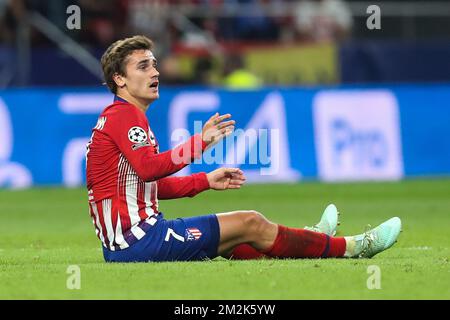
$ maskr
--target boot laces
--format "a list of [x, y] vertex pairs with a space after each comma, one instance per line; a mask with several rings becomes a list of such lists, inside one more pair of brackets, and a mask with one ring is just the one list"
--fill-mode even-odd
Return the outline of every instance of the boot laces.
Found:
[[364, 236], [362, 240], [362, 245], [363, 249], [359, 255], [359, 257], [362, 257], [371, 249], [376, 238], [374, 232], [371, 232], [372, 227], [371, 226], [369, 223], [365, 228]]

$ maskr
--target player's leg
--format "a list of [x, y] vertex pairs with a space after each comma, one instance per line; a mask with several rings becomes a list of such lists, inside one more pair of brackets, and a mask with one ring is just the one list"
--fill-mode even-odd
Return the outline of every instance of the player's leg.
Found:
[[276, 224], [268, 220], [261, 214], [255, 211], [236, 211], [217, 215], [220, 228], [220, 242], [217, 254], [227, 257], [231, 255], [233, 249], [244, 242], [262, 253], [270, 257], [289, 258], [303, 258], [334, 257], [343, 256], [345, 252], [345, 245], [346, 243], [344, 238], [334, 238], [324, 234], [304, 229], [292, 228]]
[[303, 229], [291, 228], [275, 224], [256, 211], [238, 211], [217, 215], [220, 228], [220, 239], [218, 251], [218, 255], [229, 256], [233, 249], [240, 244], [246, 243], [269, 257], [288, 258], [365, 257], [370, 257], [390, 247], [395, 243], [401, 228], [401, 222], [399, 218], [392, 218], [379, 226], [363, 234], [350, 237], [331, 237], [325, 234]]
[[[323, 213], [319, 222], [312, 226], [305, 226], [304, 229], [324, 233], [330, 236], [336, 235], [337, 226], [339, 225], [338, 216], [339, 218], [339, 212], [334, 204], [329, 204], [325, 209]], [[230, 259], [239, 260], [259, 259], [264, 258], [271, 258], [264, 254], [254, 248], [250, 245], [245, 243], [237, 246], [227, 255]]]
[[247, 250], [256, 254], [253, 258], [257, 258], [258, 253], [271, 247], [278, 233], [278, 228], [277, 224], [271, 222], [258, 212], [250, 210], [246, 211], [237, 211], [217, 214], [220, 231], [220, 240], [218, 250], [218, 254], [225, 257], [229, 257], [232, 251], [235, 247], [240, 245], [247, 246]]
[[142, 238], [128, 248], [120, 251], [110, 251], [104, 252], [105, 260], [111, 262], [166, 261], [180, 261], [199, 260], [216, 257], [217, 255], [228, 256], [237, 245], [245, 243], [249, 244], [260, 252], [270, 257], [285, 258], [349, 257], [358, 257], [369, 258], [393, 245], [396, 241], [401, 229], [401, 222], [399, 218], [392, 218], [375, 228], [357, 236], [341, 238], [331, 237], [325, 234], [303, 229], [290, 228], [270, 222], [261, 214], [255, 211], [236, 211], [221, 214], [171, 220], [165, 220], [160, 213], [157, 220], [149, 223], [143, 222], [141, 229], [147, 232]]

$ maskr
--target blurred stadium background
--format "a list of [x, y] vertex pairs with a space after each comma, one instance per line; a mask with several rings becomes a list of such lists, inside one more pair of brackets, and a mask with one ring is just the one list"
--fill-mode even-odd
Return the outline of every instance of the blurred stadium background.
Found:
[[[252, 170], [271, 165], [279, 167], [279, 174], [254, 178], [264, 181], [289, 181], [303, 179], [340, 180], [395, 180], [410, 176], [448, 175], [450, 171], [449, 119], [450, 69], [450, 8], [449, 2], [413, 1], [377, 1], [381, 14], [381, 29], [368, 29], [367, 24], [369, 2], [332, 0], [302, 1], [261, 0], [159, 1], [129, 0], [64, 1], [16, 0], [0, 2], [0, 122], [1, 148], [0, 187], [25, 187], [33, 185], [82, 185], [84, 177], [83, 165], [84, 145], [98, 114], [111, 100], [102, 80], [98, 59], [111, 41], [135, 34], [145, 34], [155, 40], [161, 78], [161, 98], [150, 111], [150, 117], [159, 117], [153, 124], [163, 150], [175, 143], [171, 134], [175, 128], [185, 128], [193, 132], [193, 119], [203, 119], [214, 111], [232, 112], [241, 127], [278, 128], [281, 136], [276, 147], [280, 157], [269, 163], [243, 167]], [[197, 165], [192, 170], [205, 170], [205, 166]], [[238, 155], [244, 162], [245, 155]]]
[[[215, 111], [232, 113], [241, 129], [277, 129], [277, 138], [269, 142], [268, 161], [250, 162], [250, 151], [262, 147], [258, 136], [228, 159], [230, 166], [240, 161], [251, 182], [265, 183], [312, 182], [290, 187], [273, 185], [251, 186], [242, 195], [200, 196], [201, 203], [181, 200], [162, 206], [170, 211], [169, 218], [179, 214], [200, 214], [199, 210], [232, 210], [234, 205], [260, 210], [280, 223], [297, 224], [296, 209], [305, 213], [303, 223], [312, 223], [328, 201], [338, 201], [349, 214], [347, 232], [361, 232], [354, 224], [369, 220], [374, 224], [395, 214], [411, 217], [405, 230], [413, 230], [392, 254], [401, 257], [385, 264], [402, 276], [404, 287], [375, 297], [450, 297], [449, 287], [434, 291], [435, 285], [448, 283], [448, 259], [450, 147], [450, 7], [449, 1], [257, 0], [0, 0], [0, 213], [1, 219], [0, 264], [2, 268], [3, 298], [92, 297], [125, 297], [118, 295], [97, 293], [73, 296], [61, 292], [47, 271], [60, 272], [63, 282], [68, 262], [86, 264], [85, 268], [92, 268], [91, 279], [103, 279], [101, 289], [110, 281], [99, 271], [113, 267], [92, 267], [88, 263], [103, 261], [89, 220], [84, 185], [84, 156], [86, 143], [102, 109], [113, 100], [103, 84], [98, 59], [110, 43], [126, 36], [144, 34], [153, 39], [161, 77], [160, 98], [147, 113], [163, 151], [180, 141], [171, 134], [181, 127], [194, 133], [194, 120], [205, 120]], [[270, 295], [248, 278], [241, 289], [233, 280], [226, 285], [237, 285], [225, 294], [208, 295], [209, 286], [190, 298], [289, 298], [310, 297], [289, 287], [296, 275], [285, 278], [280, 271], [276, 276], [282, 288]], [[342, 289], [342, 295], [327, 292], [321, 296], [312, 282], [317, 273], [301, 281], [316, 297], [372, 297], [354, 287], [346, 288], [337, 275], [330, 289]], [[372, 4], [381, 8], [381, 29], [368, 29], [367, 21], [371, 15], [367, 10]], [[221, 164], [200, 163], [180, 172], [210, 171]], [[26, 272], [44, 291], [27, 287], [19, 270]], [[172, 285], [156, 297], [169, 299], [176, 288]], [[348, 184], [356, 181], [382, 181], [387, 184]], [[417, 177], [428, 179], [418, 183], [405, 181]], [[269, 201], [272, 195], [279, 197], [282, 204]], [[266, 265], [253, 265], [255, 274]], [[361, 284], [365, 283], [365, 269], [361, 269]], [[63, 235], [72, 245], [61, 242], [59, 235]], [[77, 7], [80, 14], [80, 29], [76, 21]], [[407, 277], [408, 272], [419, 277], [414, 281]], [[424, 251], [429, 260], [418, 260]], [[434, 274], [426, 274], [432, 264]], [[186, 298], [178, 290], [176, 298]], [[425, 274], [428, 283], [418, 279]], [[144, 297], [128, 292], [129, 297]], [[424, 291], [414, 291], [420, 285]], [[39, 234], [40, 227], [47, 236]]]

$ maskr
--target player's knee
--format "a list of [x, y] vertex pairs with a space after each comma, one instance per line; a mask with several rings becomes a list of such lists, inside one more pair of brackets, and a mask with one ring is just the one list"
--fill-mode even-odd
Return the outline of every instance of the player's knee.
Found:
[[264, 230], [270, 222], [264, 217], [264, 215], [257, 211], [251, 210], [249, 211], [245, 211], [243, 217], [244, 215], [244, 223], [247, 229], [248, 230], [255, 234], [259, 234], [264, 231]]

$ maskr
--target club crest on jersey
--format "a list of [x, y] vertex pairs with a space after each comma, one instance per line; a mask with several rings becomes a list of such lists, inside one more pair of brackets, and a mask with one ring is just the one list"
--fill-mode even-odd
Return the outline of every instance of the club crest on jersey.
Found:
[[192, 241], [200, 239], [200, 238], [202, 234], [200, 230], [196, 228], [187, 228], [185, 232], [185, 237], [186, 241]]

